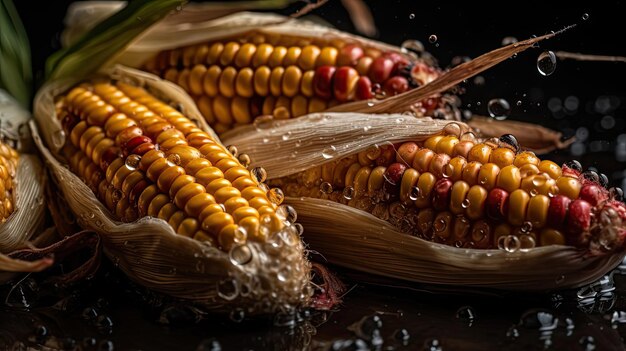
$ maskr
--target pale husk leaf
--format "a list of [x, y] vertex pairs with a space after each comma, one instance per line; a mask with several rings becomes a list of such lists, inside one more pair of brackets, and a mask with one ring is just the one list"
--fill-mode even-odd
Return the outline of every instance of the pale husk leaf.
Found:
[[547, 291], [555, 289], [578, 287], [596, 281], [622, 261], [624, 253], [600, 256], [589, 256], [586, 251], [567, 246], [556, 245], [512, 252], [501, 250], [484, 250], [457, 248], [424, 240], [398, 231], [388, 223], [370, 214], [351, 207], [327, 200], [307, 198], [286, 198], [287, 203], [296, 208], [299, 214], [298, 218], [305, 228], [305, 239], [312, 249], [318, 251], [330, 262], [349, 268], [373, 274], [420, 283], [455, 286], [465, 286], [520, 291]]
[[[35, 100], [35, 118], [38, 124], [32, 123], [33, 136], [70, 208], [84, 227], [95, 231], [102, 236], [106, 255], [134, 281], [156, 291], [195, 302], [208, 310], [227, 312], [240, 307], [245, 313], [266, 313], [307, 303], [310, 297], [309, 276], [310, 264], [304, 259], [304, 249], [298, 236], [291, 230], [282, 231], [269, 243], [247, 243], [253, 257], [249, 263], [240, 265], [232, 264], [228, 254], [198, 241], [175, 234], [167, 223], [159, 219], [146, 217], [131, 223], [122, 223], [114, 219], [86, 185], [54, 156], [63, 143], [61, 130], [55, 114], [54, 97], [68, 89], [70, 85], [63, 82], [50, 82], [39, 91]], [[200, 115], [190, 98], [178, 87], [148, 74], [117, 66], [110, 72], [109, 77], [141, 85], [157, 96], [182, 104], [185, 114], [192, 119], [197, 119]], [[226, 293], [217, 286], [234, 288], [239, 294]], [[200, 119], [199, 125], [207, 131], [211, 131]]]
[[302, 171], [317, 165], [355, 153], [377, 143], [397, 142], [408, 140], [423, 140], [432, 135], [441, 132], [444, 127], [452, 123], [458, 125], [461, 129], [468, 130], [464, 123], [426, 118], [418, 118], [408, 115], [381, 115], [358, 113], [316, 113], [294, 119], [275, 121], [242, 127], [222, 135], [223, 142], [228, 145], [236, 145], [241, 152], [249, 154], [253, 162], [252, 166], [261, 166], [266, 169], [269, 179], [279, 178]]

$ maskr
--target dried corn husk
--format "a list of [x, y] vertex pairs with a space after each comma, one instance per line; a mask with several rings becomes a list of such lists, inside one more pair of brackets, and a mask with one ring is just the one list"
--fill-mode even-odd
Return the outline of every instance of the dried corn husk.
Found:
[[[517, 251], [465, 249], [430, 242], [401, 232], [388, 223], [366, 212], [332, 201], [310, 198], [287, 198], [287, 202], [298, 210], [300, 222], [305, 226], [304, 239], [312, 249], [318, 251], [331, 263], [368, 273], [415, 282], [453, 286], [464, 286], [522, 291], [544, 291], [559, 288], [570, 288], [593, 282], [620, 263], [624, 257], [624, 251], [595, 257], [587, 251], [568, 246], [555, 245]], [[389, 115], [384, 119], [362, 113], [319, 113], [305, 118], [277, 122], [269, 128], [260, 130], [249, 128], [228, 140], [250, 155], [258, 165], [263, 165], [272, 177], [283, 177], [365, 149], [372, 144], [412, 140], [421, 141], [445, 128], [456, 130], [467, 128], [463, 124], [438, 120], [408, 118], [404, 115]]]
[[[0, 121], [2, 128], [2, 136], [4, 142], [15, 147], [20, 154], [17, 168], [15, 174], [9, 174], [13, 178], [14, 186], [13, 197], [14, 211], [0, 227], [0, 254], [9, 252], [26, 246], [29, 239], [40, 230], [43, 224], [45, 207], [44, 190], [47, 178], [38, 156], [21, 152], [27, 150], [30, 144], [28, 140], [30, 135], [27, 123], [30, 116], [26, 111], [19, 107], [18, 103], [5, 92], [0, 89]], [[0, 270], [22, 270], [27, 271], [41, 269], [41, 262], [31, 263], [13, 261], [2, 255], [0, 261]]]
[[[230, 261], [229, 254], [189, 238], [177, 235], [167, 223], [159, 219], [146, 217], [132, 223], [123, 223], [116, 221], [85, 184], [64, 165], [57, 152], [64, 143], [65, 136], [55, 114], [54, 97], [70, 88], [67, 81], [51, 81], [38, 92], [35, 101], [35, 116], [38, 126], [32, 123], [34, 139], [56, 179], [69, 207], [79, 220], [82, 226], [98, 233], [102, 236], [105, 254], [134, 281], [156, 291], [194, 302], [208, 310], [226, 312], [237, 308], [246, 313], [266, 313], [294, 307], [308, 302], [311, 296], [309, 281], [310, 265], [304, 257], [304, 249], [293, 226], [282, 232], [267, 243], [249, 243], [247, 247], [252, 253], [252, 260], [246, 264], [236, 264]], [[178, 87], [149, 74], [118, 66], [108, 72], [108, 77], [144, 87], [162, 99], [180, 104], [188, 117], [197, 121], [200, 127], [211, 132], [200, 116], [191, 99]]]

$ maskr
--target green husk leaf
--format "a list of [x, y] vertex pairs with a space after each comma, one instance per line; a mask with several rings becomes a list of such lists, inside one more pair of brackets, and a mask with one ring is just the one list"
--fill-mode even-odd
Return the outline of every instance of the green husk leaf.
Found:
[[180, 7], [184, 4], [185, 0], [163, 0], [159, 1], [143, 0], [131, 1], [121, 10], [97, 25], [71, 46], [60, 50], [49, 57], [46, 63], [46, 75], [48, 79], [55, 79], [73, 77], [83, 77], [95, 71], [113, 57], [122, 49], [152, 25], [163, 18], [173, 10]]
[[30, 49], [27, 35], [19, 16], [11, 0], [0, 0], [0, 88], [7, 90], [24, 107], [29, 107], [31, 94], [32, 71], [31, 64]]

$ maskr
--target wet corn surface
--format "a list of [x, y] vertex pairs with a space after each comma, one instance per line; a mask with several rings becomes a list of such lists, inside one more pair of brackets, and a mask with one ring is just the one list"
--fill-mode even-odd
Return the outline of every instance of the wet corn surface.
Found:
[[234, 314], [227, 318], [203, 315], [191, 307], [150, 293], [134, 285], [107, 263], [93, 279], [68, 289], [58, 290], [30, 277], [1, 291], [0, 322], [0, 349], [21, 350], [359, 350], [537, 350], [545, 349], [572, 350], [621, 350], [626, 332], [626, 263], [597, 282], [581, 288], [542, 295], [515, 295], [490, 292], [443, 292], [434, 287], [414, 285], [409, 289], [392, 287], [399, 282], [387, 282], [383, 285], [351, 284], [350, 272], [339, 272], [351, 288], [343, 304], [334, 311], [326, 312], [303, 310], [297, 314], [253, 319]]

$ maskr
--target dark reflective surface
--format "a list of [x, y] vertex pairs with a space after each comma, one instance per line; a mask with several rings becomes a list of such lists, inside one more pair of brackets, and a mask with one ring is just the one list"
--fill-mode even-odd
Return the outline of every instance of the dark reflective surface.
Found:
[[[490, 350], [495, 349], [622, 350], [626, 333], [626, 277], [616, 274], [584, 289], [541, 295], [477, 295], [432, 293], [369, 285], [357, 285], [345, 296], [343, 304], [334, 313], [303, 312], [298, 316], [231, 322], [227, 316], [200, 316], [192, 309], [176, 305], [134, 287], [108, 266], [94, 280], [65, 291], [38, 286], [35, 280], [26, 279], [9, 293], [10, 286], [0, 291], [0, 349], [45, 349], [42, 345], [55, 349], [146, 350], [272, 350], [311, 349]], [[537, 72], [537, 58], [545, 50], [626, 56], [626, 48], [619, 30], [626, 8], [625, 2], [563, 4], [534, 1], [511, 4], [478, 5], [474, 2], [453, 5], [434, 2], [395, 1], [372, 1], [371, 6], [382, 40], [397, 45], [408, 39], [419, 39], [444, 68], [465, 56], [474, 57], [500, 46], [506, 37], [526, 38], [577, 23], [577, 27], [463, 84], [467, 92], [462, 98], [464, 109], [486, 116], [491, 99], [506, 99], [510, 108], [509, 119], [530, 121], [561, 131], [567, 136], [577, 136], [579, 141], [569, 148], [546, 156], [560, 163], [576, 157], [586, 169], [594, 167], [607, 175], [611, 186], [626, 186], [626, 90], [623, 80], [626, 64], [568, 61], [558, 61], [554, 73], [546, 77]], [[58, 48], [58, 36], [68, 1], [48, 1], [19, 0], [15, 3], [24, 19], [32, 44], [34, 66], [40, 79], [45, 57]], [[353, 30], [348, 14], [336, 0], [315, 11], [315, 15], [344, 30]], [[437, 35], [437, 42], [429, 42], [430, 35]]]
[[530, 349], [587, 350], [624, 350], [623, 338], [626, 332], [626, 265], [594, 284], [583, 288], [541, 295], [497, 294], [437, 293], [362, 284], [354, 285], [339, 308], [331, 312], [301, 311], [298, 315], [247, 319], [235, 323], [227, 317], [206, 315], [192, 308], [149, 293], [129, 282], [108, 264], [96, 277], [68, 290], [40, 289], [33, 278], [27, 278], [10, 291], [5, 287], [1, 294], [5, 305], [0, 308], [0, 347], [11, 349], [66, 349], [167, 350], [225, 350], [366, 350], [486, 350], [495, 349], [526, 350]]

